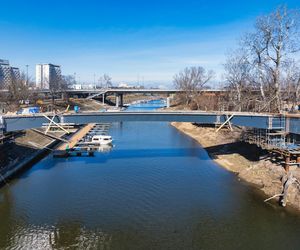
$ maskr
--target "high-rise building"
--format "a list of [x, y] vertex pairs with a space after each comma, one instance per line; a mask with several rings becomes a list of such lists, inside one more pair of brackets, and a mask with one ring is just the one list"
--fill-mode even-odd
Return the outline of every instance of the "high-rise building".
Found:
[[40, 89], [47, 89], [58, 88], [61, 81], [61, 70], [60, 66], [52, 64], [37, 64], [36, 67], [36, 87]]
[[0, 59], [0, 89], [7, 89], [8, 87], [12, 82], [20, 79], [20, 73], [19, 68], [14, 67], [10, 66], [9, 61], [7, 60]]
[[13, 80], [17, 80], [20, 79], [20, 72], [19, 68], [15, 67], [11, 67], [11, 76]]

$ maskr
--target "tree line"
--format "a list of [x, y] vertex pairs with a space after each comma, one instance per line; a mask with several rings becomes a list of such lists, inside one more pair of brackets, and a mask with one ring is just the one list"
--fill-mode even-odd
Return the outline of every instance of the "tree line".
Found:
[[[36, 88], [36, 87], [31, 78], [27, 76], [23, 71], [19, 77], [12, 77], [7, 85], [1, 87], [0, 90], [6, 90], [6, 92], [0, 92], [0, 107], [2, 110], [4, 105], [7, 110], [11, 110], [13, 111], [28, 100], [31, 104], [36, 102], [38, 100], [44, 98], [38, 95], [30, 90]], [[55, 98], [61, 96], [61, 94], [65, 92], [77, 83], [74, 75], [62, 75], [51, 80], [51, 84], [49, 84], [49, 91], [50, 97], [52, 101], [52, 105], [56, 104], [55, 103]], [[109, 75], [105, 74], [100, 77], [96, 86], [93, 87], [97, 88], [107, 88], [112, 87], [112, 79]]]
[[[295, 10], [291, 10], [284, 6], [280, 6], [273, 12], [267, 15], [258, 17], [255, 22], [252, 32], [248, 32], [241, 37], [237, 48], [228, 53], [224, 65], [225, 94], [214, 102], [218, 102], [219, 108], [226, 106], [225, 109], [239, 111], [276, 112], [282, 111], [285, 106], [299, 104], [300, 98], [300, 64], [298, 59], [300, 48], [300, 18], [299, 11]], [[199, 110], [199, 99], [201, 99], [201, 91], [205, 86], [213, 77], [212, 71], [208, 71], [201, 67], [192, 67], [187, 69], [174, 76], [174, 83], [176, 88], [184, 90], [185, 94], [180, 96], [180, 100], [187, 105], [192, 104]]]

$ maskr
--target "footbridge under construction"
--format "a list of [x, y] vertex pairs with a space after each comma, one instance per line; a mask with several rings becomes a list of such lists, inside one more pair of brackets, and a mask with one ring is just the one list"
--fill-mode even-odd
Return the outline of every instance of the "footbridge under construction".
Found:
[[189, 111], [158, 111], [136, 112], [127, 112], [119, 111], [117, 112], [95, 112], [65, 113], [58, 114], [50, 113], [42, 113], [27, 115], [6, 115], [0, 116], [0, 127], [5, 132], [10, 132], [40, 127], [47, 122], [51, 122], [55, 124], [64, 123], [84, 124], [93, 123], [131, 122], [139, 122], [143, 121], [152, 122], [190, 122], [204, 124], [224, 124], [229, 123], [233, 125], [263, 129], [283, 129], [287, 132], [291, 133], [300, 134], [300, 115], [269, 114], [236, 112], [211, 112]]
[[[300, 166], [300, 141], [296, 141], [300, 139], [300, 115], [288, 114], [270, 114], [238, 112], [211, 112], [189, 111], [161, 111], [133, 112], [122, 111], [112, 112], [99, 112], [61, 113], [57, 114], [53, 113], [42, 113], [27, 115], [6, 115], [0, 116], [0, 130], [1, 134], [8, 132], [30, 129], [41, 127], [46, 124], [53, 125], [65, 130], [61, 124], [77, 124], [79, 125], [97, 123], [130, 122], [189, 122], [201, 124], [215, 124], [217, 127], [216, 132], [226, 125], [232, 130], [232, 125], [247, 128], [243, 138], [241, 140], [248, 142], [278, 155], [284, 160], [284, 168], [288, 171], [290, 165], [295, 164]], [[299, 138], [291, 140], [294, 135]]]

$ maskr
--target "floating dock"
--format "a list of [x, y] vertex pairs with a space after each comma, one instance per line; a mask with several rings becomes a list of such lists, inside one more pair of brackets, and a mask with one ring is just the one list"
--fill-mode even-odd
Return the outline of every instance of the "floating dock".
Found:
[[83, 137], [87, 135], [90, 130], [93, 129], [96, 124], [92, 123], [93, 124], [88, 124], [86, 125], [77, 132], [66, 142], [57, 147], [55, 151], [53, 153], [54, 157], [68, 157], [69, 155], [69, 153]]
[[71, 156], [93, 156], [95, 151], [103, 151], [101, 152], [109, 151], [110, 148], [106, 147], [103, 145], [95, 145], [90, 141], [92, 136], [99, 134], [107, 134], [110, 124], [105, 123], [101, 124], [96, 124], [92, 123], [87, 125], [82, 128], [77, 132], [66, 142], [60, 145], [53, 153], [53, 157], [59, 157], [63, 158]]

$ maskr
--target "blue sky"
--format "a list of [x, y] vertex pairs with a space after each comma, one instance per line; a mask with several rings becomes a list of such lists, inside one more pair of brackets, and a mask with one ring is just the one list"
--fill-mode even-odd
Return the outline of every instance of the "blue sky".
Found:
[[227, 1], [179, 0], [166, 1], [162, 0], [141, 1], [135, 0], [123, 1], [119, 0], [95, 1], [88, 0], [82, 1], [74, 0], [70, 1], [56, 0], [46, 1], [18, 0], [12, 1], [0, 0], [0, 58], [9, 59], [12, 65], [20, 67], [21, 70], [25, 70], [25, 65], [29, 64], [30, 74], [34, 77], [35, 64], [49, 62], [61, 65], [64, 74], [76, 74], [81, 81], [93, 81], [95, 73], [97, 78], [104, 73], [111, 75], [114, 81], [137, 81], [154, 82], [163, 84], [172, 82], [173, 75], [187, 66], [200, 66], [217, 71], [217, 79], [221, 79], [223, 62], [227, 51], [236, 45], [237, 40], [241, 34], [251, 29], [256, 16], [269, 13], [280, 4], [286, 4], [290, 8], [300, 8], [299, 0], [280, 1], [276, 0]]

